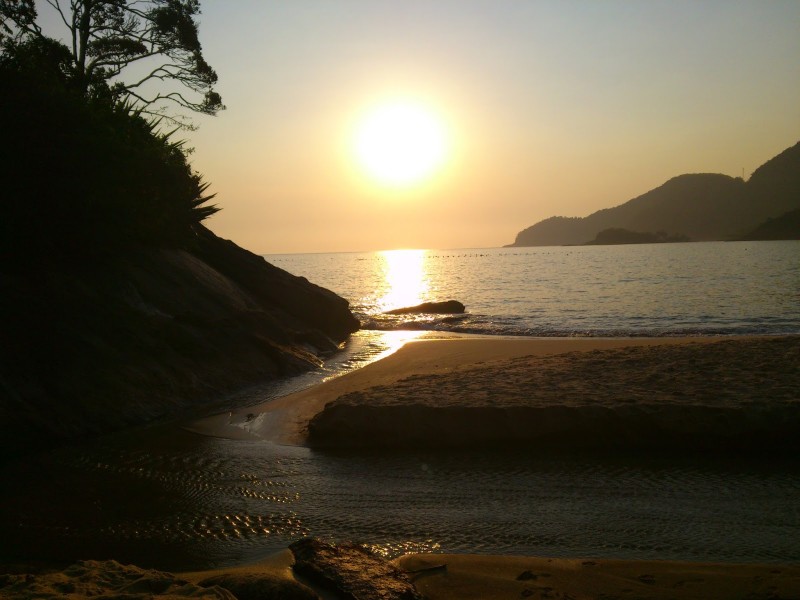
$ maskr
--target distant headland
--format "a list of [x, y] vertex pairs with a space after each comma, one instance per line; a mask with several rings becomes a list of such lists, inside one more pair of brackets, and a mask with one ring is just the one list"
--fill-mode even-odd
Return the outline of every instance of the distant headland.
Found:
[[675, 177], [656, 188], [615, 207], [601, 210], [584, 217], [550, 217], [519, 232], [510, 247], [564, 245], [653, 243], [685, 241], [800, 239], [800, 141], [759, 167], [747, 181], [720, 174], [686, 174]]

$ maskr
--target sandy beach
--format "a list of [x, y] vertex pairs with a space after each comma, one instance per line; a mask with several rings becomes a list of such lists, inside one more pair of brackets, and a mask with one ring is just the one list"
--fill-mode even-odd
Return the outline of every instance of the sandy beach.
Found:
[[[796, 566], [736, 565], [692, 563], [669, 561], [637, 561], [484, 556], [470, 555], [411, 555], [398, 559], [397, 563], [406, 570], [420, 572], [413, 580], [416, 588], [429, 600], [530, 599], [623, 599], [662, 600], [678, 598], [686, 600], [749, 598], [795, 598], [800, 596], [800, 568]], [[437, 565], [446, 565], [446, 570], [417, 571]]]
[[[460, 338], [411, 341], [389, 356], [360, 369], [306, 390], [231, 414], [220, 414], [187, 424], [185, 428], [200, 434], [237, 439], [260, 438], [284, 444], [301, 445], [306, 442], [308, 422], [329, 404], [345, 394], [395, 383], [411, 376], [452, 374], [468, 368], [526, 356], [556, 355], [571, 352], [691, 341], [690, 338], [613, 339], [599, 338], [551, 339], [464, 337]], [[702, 344], [711, 338], [697, 338]]]
[[[461, 338], [414, 341], [378, 362], [315, 387], [233, 414], [225, 414], [189, 423], [186, 428], [199, 434], [240, 439], [265, 439], [281, 444], [373, 447], [408, 438], [422, 444], [445, 440], [448, 447], [478, 441], [496, 443], [498, 434], [517, 443], [528, 443], [537, 436], [551, 447], [566, 439], [570, 445], [596, 428], [611, 433], [594, 439], [606, 445], [618, 437], [630, 446], [636, 431], [645, 428], [646, 438], [663, 439], [670, 444], [700, 439], [748, 438], [760, 445], [797, 434], [800, 378], [800, 337], [789, 337], [728, 338], [586, 339]], [[800, 565], [730, 564], [667, 561], [438, 554], [409, 554], [391, 561], [428, 600], [528, 598], [592, 599], [627, 598], [657, 599], [800, 598]], [[212, 571], [172, 574], [123, 566], [114, 562], [85, 561], [57, 573], [1, 576], [0, 596], [11, 598], [56, 597], [124, 593], [125, 597], [294, 598], [338, 598], [293, 570], [293, 553], [287, 550], [254, 564]]]
[[282, 444], [325, 446], [456, 446], [480, 444], [536, 444], [567, 447], [626, 448], [643, 444], [694, 447], [701, 450], [726, 449], [729, 442], [753, 448], [794, 443], [800, 422], [800, 337], [771, 338], [513, 339], [464, 338], [412, 341], [392, 355], [366, 367], [307, 390], [232, 414], [219, 415], [186, 425], [190, 431], [219, 437], [268, 439]]
[[[800, 565], [748, 565], [659, 561], [634, 561], [578, 558], [572, 559], [513, 556], [448, 555], [419, 555], [411, 554], [391, 562], [423, 597], [429, 600], [516, 600], [522, 598], [576, 600], [624, 599], [657, 600], [726, 600], [741, 599], [764, 600], [800, 598]], [[111, 597], [134, 600], [156, 598], [262, 599], [334, 600], [343, 597], [293, 571], [294, 558], [289, 549], [252, 564], [234, 568], [173, 574], [123, 565], [113, 561], [82, 561], [61, 571], [45, 573], [0, 575], [0, 597], [9, 599]], [[404, 597], [384, 591], [358, 597], [390, 599]], [[381, 589], [380, 581], [374, 587]]]
[[[800, 597], [800, 565], [746, 565], [665, 561], [634, 561], [578, 558], [574, 559], [510, 556], [455, 555], [451, 554], [422, 555], [412, 554], [397, 559], [391, 562], [407, 575], [416, 589], [429, 600], [514, 600], [522, 598], [541, 599], [605, 600], [631, 598], [646, 600], [662, 600], [678, 598], [685, 600], [771, 599]], [[223, 575], [247, 579], [267, 576], [289, 589], [298, 584], [309, 587], [324, 598], [325, 590], [292, 572], [293, 556], [288, 550], [255, 564], [232, 569], [209, 572], [184, 573], [179, 576], [195, 584]]]

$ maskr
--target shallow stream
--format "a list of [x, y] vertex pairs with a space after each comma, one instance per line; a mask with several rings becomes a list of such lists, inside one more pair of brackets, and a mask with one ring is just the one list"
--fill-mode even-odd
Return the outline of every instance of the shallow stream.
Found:
[[209, 568], [254, 561], [306, 535], [363, 542], [390, 556], [410, 551], [505, 553], [533, 555], [750, 562], [792, 562], [800, 558], [800, 466], [794, 461], [765, 463], [737, 460], [601, 459], [501, 453], [330, 454], [258, 441], [240, 441], [202, 437], [165, 424], [2, 466], [0, 536], [4, 560], [70, 561], [82, 558], [107, 558], [170, 570]]

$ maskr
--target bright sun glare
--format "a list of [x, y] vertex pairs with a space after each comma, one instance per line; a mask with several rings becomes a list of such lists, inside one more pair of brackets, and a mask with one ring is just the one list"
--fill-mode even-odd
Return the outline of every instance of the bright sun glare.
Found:
[[387, 288], [379, 302], [382, 311], [415, 305], [421, 303], [429, 285], [425, 269], [426, 250], [391, 250], [379, 252], [382, 259], [385, 281]]
[[377, 107], [367, 114], [361, 121], [356, 132], [355, 145], [356, 158], [368, 176], [379, 183], [392, 186], [401, 187], [421, 182], [435, 173], [444, 164], [448, 150], [448, 142], [444, 123], [433, 111], [420, 104], [407, 101], [399, 101]]

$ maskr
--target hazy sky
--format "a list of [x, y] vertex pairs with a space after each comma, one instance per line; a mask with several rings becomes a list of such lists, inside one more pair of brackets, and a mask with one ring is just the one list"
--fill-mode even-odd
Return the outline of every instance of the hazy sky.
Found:
[[[800, 0], [641, 1], [301, 0], [204, 0], [200, 32], [206, 58], [221, 76], [218, 88], [228, 109], [215, 118], [198, 117], [199, 131], [191, 134], [194, 166], [210, 180], [223, 210], [207, 222], [216, 233], [259, 253], [421, 248], [491, 247], [511, 243], [519, 230], [552, 215], [581, 216], [628, 200], [683, 172], [715, 172], [748, 177], [759, 164], [800, 140]], [[370, 181], [357, 167], [352, 149], [354, 130], [371, 106], [397, 96], [415, 99], [441, 118], [450, 136], [451, 152], [445, 167], [423, 186], [392, 190]]]

